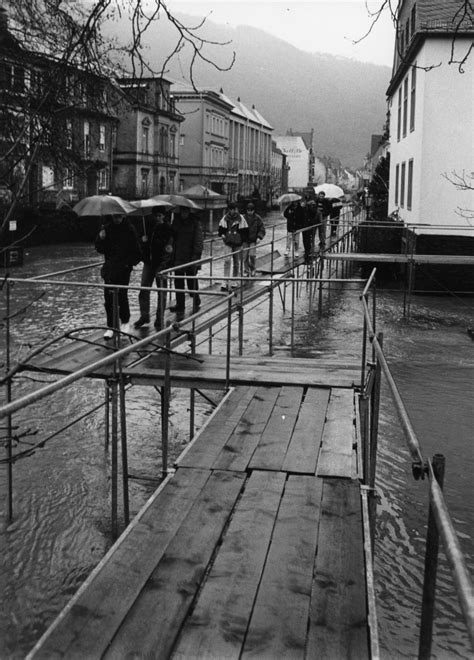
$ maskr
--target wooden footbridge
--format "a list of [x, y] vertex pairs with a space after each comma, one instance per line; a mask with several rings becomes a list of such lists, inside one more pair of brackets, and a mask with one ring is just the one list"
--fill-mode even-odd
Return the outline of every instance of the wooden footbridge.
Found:
[[[22, 368], [59, 374], [58, 383], [44, 387], [45, 393], [84, 376], [99, 378], [111, 384], [117, 418], [118, 389], [123, 392], [125, 383], [160, 387], [163, 419], [171, 387], [226, 390], [223, 399], [175, 463], [146, 505], [124, 530], [113, 546], [29, 654], [27, 658], [158, 658], [253, 658], [273, 660], [293, 658], [379, 658], [372, 555], [373, 520], [378, 404], [381, 364], [379, 348], [367, 362], [365, 335], [360, 364], [267, 356], [247, 357], [230, 353], [230, 331], [225, 355], [213, 355], [195, 352], [194, 334], [241, 307], [244, 302], [274, 290], [276, 272], [285, 277], [296, 265], [271, 257], [272, 282], [265, 287], [251, 282], [219, 304], [148, 336], [141, 331], [109, 346], [98, 335], [33, 357]], [[363, 295], [365, 323], [370, 330], [371, 316], [367, 302], [368, 282]], [[2, 408], [5, 417], [26, 402], [11, 402]], [[191, 337], [191, 352], [181, 354], [176, 348]], [[421, 466], [421, 455], [415, 443], [411, 451]], [[127, 468], [122, 463], [124, 482]]]

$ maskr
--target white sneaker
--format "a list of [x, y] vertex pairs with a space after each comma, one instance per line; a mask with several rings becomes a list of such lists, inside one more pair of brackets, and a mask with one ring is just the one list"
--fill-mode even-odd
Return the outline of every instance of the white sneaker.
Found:
[[128, 334], [130, 333], [130, 323], [128, 322], [126, 323], [122, 323], [120, 328], [121, 332]]
[[104, 333], [103, 338], [107, 340], [112, 338], [114, 333], [112, 329], [108, 328]]

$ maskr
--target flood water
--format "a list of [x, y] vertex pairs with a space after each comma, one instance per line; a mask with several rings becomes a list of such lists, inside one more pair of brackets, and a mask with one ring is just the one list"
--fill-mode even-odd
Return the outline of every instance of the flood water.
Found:
[[[14, 453], [25, 451], [47, 438], [45, 445], [14, 464], [14, 521], [6, 522], [7, 482], [5, 464], [0, 471], [2, 513], [0, 535], [1, 569], [0, 658], [23, 658], [112, 544], [110, 521], [110, 461], [104, 445], [103, 383], [89, 380], [76, 384], [14, 416], [15, 431], [19, 441]], [[379, 290], [377, 307], [378, 331], [383, 332], [385, 353], [426, 457], [440, 452], [446, 456], [445, 495], [472, 575], [474, 564], [473, 444], [474, 408], [473, 402], [474, 344], [466, 330], [474, 325], [474, 298], [415, 296], [409, 321], [403, 317], [403, 293]], [[375, 563], [382, 658], [416, 658], [427, 512], [427, 482], [413, 480], [410, 459], [387, 386], [383, 381], [377, 478], [378, 510]], [[40, 343], [73, 327], [103, 325], [102, 293], [97, 289], [79, 289], [17, 284], [12, 295], [12, 312], [19, 312], [12, 324], [13, 361], [22, 357]], [[321, 319], [303, 291], [296, 304], [295, 355], [327, 358], [346, 355], [350, 360], [360, 360], [362, 312], [359, 297], [361, 285], [354, 283], [334, 293]], [[127, 393], [128, 426], [131, 514], [137, 513], [160, 482], [161, 468], [159, 393], [153, 388], [133, 386]], [[445, 555], [440, 558], [433, 657], [441, 660], [472, 657]], [[99, 261], [91, 245], [34, 248], [27, 251], [24, 267], [16, 268], [10, 275], [21, 277], [66, 269]], [[189, 440], [189, 392], [173, 390], [170, 418], [170, 458], [178, 456]], [[257, 308], [245, 317], [244, 354], [266, 352], [267, 318]], [[289, 311], [276, 304], [274, 335], [275, 352], [287, 352], [290, 339]], [[22, 374], [14, 381], [13, 398], [53, 378], [41, 375]], [[196, 396], [196, 428], [201, 425], [213, 409], [206, 399]], [[53, 433], [96, 406], [97, 411], [54, 438]], [[76, 274], [74, 280], [100, 282], [98, 268]], [[131, 293], [132, 321], [139, 314], [135, 296]], [[0, 315], [4, 318], [4, 299]]]

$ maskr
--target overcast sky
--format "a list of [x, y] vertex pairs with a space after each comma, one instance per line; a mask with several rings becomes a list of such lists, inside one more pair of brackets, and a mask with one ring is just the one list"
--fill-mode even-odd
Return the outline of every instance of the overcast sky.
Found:
[[373, 20], [368, 11], [376, 12], [383, 0], [376, 2], [360, 0], [312, 0], [304, 2], [297, 0], [167, 0], [168, 7], [172, 10], [198, 16], [209, 16], [209, 20], [234, 27], [238, 25], [250, 25], [264, 30], [308, 52], [323, 52], [388, 66], [392, 64], [394, 41], [394, 27], [388, 11], [384, 11], [369, 35], [358, 44], [353, 43], [362, 38], [370, 29]]

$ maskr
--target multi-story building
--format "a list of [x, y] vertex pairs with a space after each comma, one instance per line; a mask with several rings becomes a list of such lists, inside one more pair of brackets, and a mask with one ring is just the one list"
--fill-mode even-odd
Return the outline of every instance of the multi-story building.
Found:
[[2, 157], [0, 161], [0, 183], [11, 191], [13, 197], [19, 204], [36, 206], [49, 205], [57, 206], [62, 200], [68, 202], [109, 189], [114, 135], [118, 120], [109, 101], [111, 86], [109, 81], [43, 53], [31, 51], [12, 36], [9, 30], [6, 11], [0, 7], [0, 80], [1, 118], [0, 141], [2, 145]]
[[[448, 247], [447, 236], [466, 237], [473, 235], [471, 227], [474, 214], [473, 158], [474, 154], [474, 56], [470, 53], [474, 31], [472, 20], [464, 19], [458, 0], [401, 0], [397, 12], [398, 26], [391, 82], [387, 91], [390, 116], [390, 172], [389, 213], [394, 212], [407, 224], [412, 225], [419, 251], [426, 251], [428, 243], [438, 244], [440, 251], [453, 251], [452, 243]], [[461, 65], [452, 61], [461, 61], [467, 56]]]
[[196, 90], [181, 83], [172, 84], [172, 94], [176, 102], [176, 106], [185, 118], [182, 128], [180, 148], [181, 178], [183, 189], [199, 183], [231, 199], [250, 197], [257, 189], [262, 199], [269, 199], [271, 160], [271, 138], [272, 128], [255, 107], [247, 108], [239, 99], [235, 103], [222, 92], [210, 89]]
[[277, 146], [275, 140], [272, 140], [271, 172], [271, 184], [270, 197], [272, 205], [277, 204], [276, 200], [283, 194], [288, 192], [288, 176], [289, 168], [287, 164], [286, 156]]
[[302, 191], [307, 188], [314, 161], [311, 157], [310, 152], [303, 139], [300, 135], [292, 135], [278, 136], [274, 138], [278, 148], [285, 154], [289, 168], [288, 177], [288, 189], [294, 191]]
[[135, 77], [119, 78], [118, 84], [122, 93], [118, 103], [120, 121], [118, 125], [114, 155], [114, 189], [117, 194], [129, 199], [144, 198], [159, 194], [171, 193], [179, 190], [180, 183], [179, 160], [180, 125], [184, 118], [175, 108], [175, 101], [170, 92], [170, 82], [164, 78]]
[[237, 176], [229, 166], [229, 115], [233, 107], [231, 103], [214, 90], [196, 90], [190, 86], [180, 83], [172, 83], [171, 92], [178, 111], [184, 117], [179, 145], [180, 169], [180, 186], [181, 190], [200, 184], [221, 194], [226, 194], [231, 182], [236, 180]]

